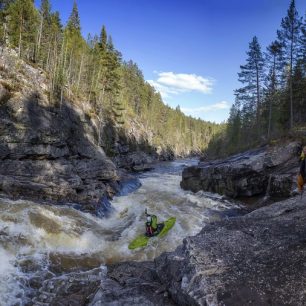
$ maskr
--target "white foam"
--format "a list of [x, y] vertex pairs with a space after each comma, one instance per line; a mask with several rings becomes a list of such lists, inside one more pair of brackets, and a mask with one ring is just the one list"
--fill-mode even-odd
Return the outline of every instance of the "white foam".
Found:
[[18, 273], [17, 269], [14, 266], [15, 256], [6, 251], [0, 246], [0, 273], [1, 277], [0, 278], [0, 296], [2, 305], [10, 306], [11, 305], [17, 305], [21, 304], [23, 294], [23, 290], [21, 289], [17, 280], [16, 281], [16, 276]]
[[[66, 207], [42, 206], [26, 201], [13, 202], [0, 200], [0, 232], [3, 231], [9, 238], [9, 242], [0, 239], [0, 276], [4, 275], [0, 281], [0, 301], [7, 301], [6, 306], [12, 303], [22, 295], [22, 290], [18, 284], [17, 277], [19, 272], [15, 266], [20, 258], [31, 258], [38, 261], [40, 265], [47, 265], [47, 260], [43, 260], [51, 252], [62, 254], [83, 254], [99, 256], [102, 265], [105, 261], [142, 260], [152, 259], [163, 252], [174, 250], [186, 236], [194, 235], [200, 231], [210, 217], [209, 210], [222, 210], [227, 208], [228, 204], [223, 204], [219, 201], [207, 198], [203, 193], [193, 194], [182, 190], [179, 185], [181, 179], [180, 175], [166, 174], [155, 174], [150, 177], [141, 178], [142, 187], [133, 193], [122, 197], [117, 197], [111, 202], [116, 211], [107, 219], [100, 219], [92, 215]], [[173, 229], [163, 239], [155, 238], [150, 239], [148, 248], [132, 251], [128, 249], [129, 242], [144, 231], [145, 217], [144, 213], [146, 207], [148, 212], [156, 214], [160, 222], [172, 216], [176, 217], [177, 221]]]

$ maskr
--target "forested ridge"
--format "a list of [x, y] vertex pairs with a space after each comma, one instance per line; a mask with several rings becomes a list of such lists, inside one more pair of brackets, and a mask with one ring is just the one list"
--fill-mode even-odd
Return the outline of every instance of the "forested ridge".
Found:
[[285, 137], [304, 137], [306, 125], [306, 13], [303, 19], [296, 8], [295, 1], [291, 0], [286, 16], [281, 20], [280, 27], [276, 32], [275, 40], [270, 43], [264, 51], [255, 35], [249, 44], [246, 61], [241, 67], [237, 77], [242, 87], [235, 90], [235, 101], [231, 108], [227, 126], [210, 142], [207, 152], [210, 157], [221, 157], [242, 151], [256, 146], [274, 142]]
[[[133, 140], [127, 140], [126, 131], [131, 129], [132, 124], [137, 128], [137, 133], [145, 135], [141, 141], [134, 141], [135, 149], [139, 148], [149, 151], [170, 151], [178, 156], [193, 153], [198, 153], [205, 149], [212, 136], [220, 129], [220, 125], [185, 116], [180, 110], [179, 105], [175, 110], [163, 103], [161, 96], [145, 81], [142, 73], [137, 64], [131, 61], [123, 61], [121, 53], [114, 46], [111, 35], [107, 33], [106, 27], [101, 25], [101, 35], [89, 35], [85, 40], [81, 33], [81, 23], [76, 1], [74, 3], [71, 14], [66, 25], [62, 25], [59, 12], [52, 12], [50, 0], [42, 0], [40, 8], [36, 8], [33, 0], [0, 0], [0, 42], [3, 46], [15, 49], [19, 57], [35, 67], [43, 69], [46, 73], [50, 84], [48, 91], [50, 103], [57, 104], [60, 109], [64, 99], [72, 101], [79, 101], [87, 105], [87, 116], [98, 118], [100, 124], [98, 141], [109, 155], [116, 155], [116, 144], [122, 137], [132, 146]], [[106, 126], [111, 127], [105, 135], [100, 135]]]

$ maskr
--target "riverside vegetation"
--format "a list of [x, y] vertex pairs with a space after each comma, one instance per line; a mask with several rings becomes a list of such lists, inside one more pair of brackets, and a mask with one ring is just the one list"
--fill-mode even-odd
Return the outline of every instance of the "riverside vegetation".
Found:
[[256, 146], [273, 142], [277, 139], [290, 136], [303, 136], [305, 142], [306, 86], [306, 16], [302, 18], [296, 8], [294, 0], [292, 0], [288, 9], [287, 14], [281, 21], [280, 29], [278, 29], [276, 39], [263, 52], [256, 35], [250, 42], [245, 64], [241, 65], [238, 75], [241, 87], [235, 90], [236, 99], [231, 109], [227, 125], [224, 125], [219, 134], [210, 143], [207, 152], [209, 157], [222, 157], [247, 150]]
[[[179, 105], [175, 110], [163, 103], [160, 95], [144, 79], [142, 72], [134, 62], [122, 60], [121, 53], [115, 48], [111, 37], [103, 25], [100, 35], [89, 36], [85, 40], [81, 34], [81, 25], [76, 1], [66, 26], [62, 26], [59, 12], [52, 12], [49, 0], [42, 0], [40, 9], [36, 9], [32, 0], [1, 0], [0, 5], [0, 43], [4, 46], [15, 49], [19, 57], [35, 67], [42, 69], [46, 74], [49, 82], [48, 93], [50, 104], [56, 104], [60, 109], [66, 99], [86, 105], [86, 115], [99, 121], [97, 141], [98, 145], [102, 146], [108, 156], [116, 156], [125, 150], [124, 145], [129, 144], [131, 151], [139, 149], [146, 152], [162, 154], [166, 152], [170, 156], [180, 156], [203, 151], [214, 134], [220, 129], [219, 125], [185, 116], [180, 110]], [[133, 130], [138, 137], [132, 135], [127, 136], [127, 131]], [[102, 131], [106, 128], [109, 132], [102, 135]]]

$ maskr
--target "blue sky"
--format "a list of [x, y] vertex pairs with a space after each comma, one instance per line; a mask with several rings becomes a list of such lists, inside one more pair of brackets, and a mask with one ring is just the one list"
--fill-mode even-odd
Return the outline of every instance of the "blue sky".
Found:
[[[89, 33], [98, 35], [104, 23], [108, 33], [112, 35], [115, 46], [122, 54], [125, 60], [131, 59], [138, 64], [139, 68], [143, 71], [145, 79], [161, 91], [165, 103], [173, 107], [179, 105], [186, 114], [206, 120], [220, 122], [227, 119], [230, 106], [234, 100], [233, 91], [240, 86], [237, 80], [238, 67], [245, 62], [248, 45], [254, 35], [258, 37], [263, 49], [276, 38], [276, 30], [280, 27], [281, 18], [285, 18], [290, 0], [134, 0], [77, 0], [84, 38]], [[51, 0], [52, 10], [59, 10], [64, 25], [72, 10], [73, 0]], [[305, 16], [306, 8], [306, 0], [296, 0], [296, 6], [301, 16]], [[41, 2], [36, 0], [36, 6]]]

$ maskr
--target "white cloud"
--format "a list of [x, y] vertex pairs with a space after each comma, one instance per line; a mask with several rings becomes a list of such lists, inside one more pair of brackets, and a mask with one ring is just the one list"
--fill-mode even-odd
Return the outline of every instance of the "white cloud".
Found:
[[181, 108], [182, 112], [183, 112], [188, 115], [195, 116], [193, 117], [198, 117], [202, 114], [204, 113], [216, 111], [220, 110], [229, 109], [230, 107], [230, 103], [226, 101], [222, 101], [220, 102], [206, 106], [199, 107], [193, 108]]
[[168, 98], [172, 95], [176, 95], [181, 93], [188, 92], [196, 91], [201, 92], [207, 94], [211, 93], [214, 81], [213, 79], [209, 78], [205, 78], [201, 76], [194, 74], [176, 74], [172, 72], [158, 72], [158, 78], [156, 81], [152, 80], [147, 80], [156, 90], [160, 92], [163, 98]]
[[161, 72], [163, 73], [159, 73], [159, 77], [157, 81], [158, 83], [168, 87], [173, 88], [180, 92], [197, 91], [204, 93], [211, 93], [212, 89], [213, 81], [212, 79], [204, 78], [204, 77], [193, 74], [176, 74], [172, 72]]

